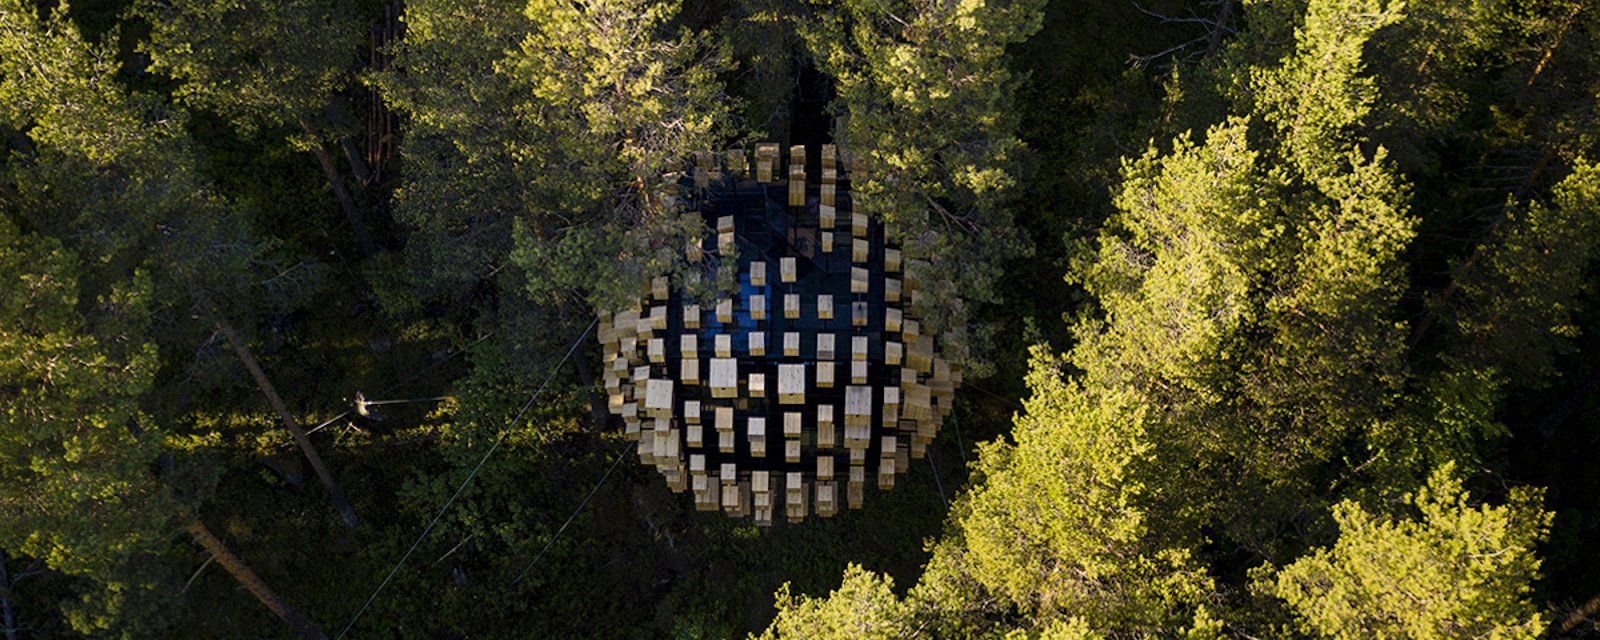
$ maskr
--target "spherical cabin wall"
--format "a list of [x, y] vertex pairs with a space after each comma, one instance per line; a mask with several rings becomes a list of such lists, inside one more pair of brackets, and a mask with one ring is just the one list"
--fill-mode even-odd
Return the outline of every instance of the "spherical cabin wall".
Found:
[[737, 290], [729, 297], [701, 302], [661, 277], [653, 279], [634, 308], [602, 315], [600, 332], [610, 406], [628, 437], [639, 440], [640, 459], [659, 468], [674, 491], [692, 491], [697, 508], [753, 517], [758, 524], [770, 524], [776, 513], [797, 522], [810, 513], [833, 516], [841, 502], [859, 509], [868, 479], [887, 490], [912, 459], [921, 458], [948, 411], [961, 374], [941, 358], [937, 335], [926, 335], [910, 308], [918, 286], [905, 278], [905, 259], [886, 238], [882, 224], [852, 211], [847, 168], [830, 144], [808, 150], [821, 156], [821, 175], [808, 180], [804, 146], [793, 147], [784, 165], [774, 144], [758, 145], [753, 167], [742, 151], [699, 155], [694, 171], [679, 182], [679, 198], [686, 211], [699, 211], [713, 233], [686, 251], [688, 259], [714, 268], [736, 252]]

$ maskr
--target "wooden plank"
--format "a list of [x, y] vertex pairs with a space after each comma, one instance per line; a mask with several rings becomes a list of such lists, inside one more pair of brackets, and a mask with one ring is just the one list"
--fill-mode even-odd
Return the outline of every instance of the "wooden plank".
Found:
[[[779, 364], [778, 369], [779, 404], [805, 404], [805, 364]], [[798, 414], [794, 414], [797, 419]]]
[[747, 439], [750, 445], [751, 457], [766, 458], [766, 446], [767, 438], [764, 418], [758, 417], [752, 417], [747, 420]]
[[863, 492], [865, 480], [865, 472], [864, 467], [857, 465], [852, 465], [849, 478], [847, 495], [849, 508], [853, 509], [857, 509], [861, 508], [863, 501]]
[[748, 375], [747, 381], [748, 385], [748, 391], [747, 396], [752, 399], [765, 400], [767, 392], [766, 385], [766, 374], [758, 372], [753, 372]]
[[817, 363], [816, 383], [819, 388], [832, 388], [836, 380], [836, 372], [835, 363], [831, 361], [823, 361]]
[[871, 387], [862, 385], [850, 385], [846, 387], [845, 404], [846, 425], [866, 425], [870, 419], [872, 412], [873, 393]]
[[757, 180], [762, 183], [773, 183], [776, 172], [779, 152], [779, 145], [771, 143], [764, 143], [756, 145], [756, 158]]
[[815, 488], [816, 492], [816, 511], [819, 516], [829, 518], [837, 514], [836, 489], [836, 484], [831, 482], [818, 482]]
[[754, 294], [749, 297], [749, 310], [752, 318], [758, 321], [763, 321], [767, 319], [767, 302], [765, 294]]
[[922, 339], [914, 342], [908, 342], [908, 346], [906, 358], [906, 366], [921, 373], [927, 374], [932, 372], [933, 348], [933, 339]]
[[710, 383], [713, 398], [732, 398], [738, 396], [737, 362], [731, 358], [711, 358]]
[[805, 193], [806, 187], [806, 176], [803, 165], [795, 165], [790, 167], [788, 187], [788, 205], [792, 207], [803, 207], [806, 203]]
[[916, 420], [932, 419], [933, 415], [932, 410], [930, 388], [924, 384], [902, 385], [903, 403], [903, 408], [902, 412], [905, 418]]

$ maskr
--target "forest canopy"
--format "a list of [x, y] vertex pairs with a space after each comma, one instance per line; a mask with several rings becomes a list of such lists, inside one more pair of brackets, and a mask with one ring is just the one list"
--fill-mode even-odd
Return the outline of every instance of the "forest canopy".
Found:
[[[1600, 638], [1600, 139], [1600, 8], [1582, 0], [133, 0], [0, 0], [0, 638], [525, 638]], [[910, 303], [966, 377], [943, 429], [894, 490], [868, 493], [865, 509], [767, 527], [700, 511], [639, 460], [607, 405], [596, 325], [658, 275], [689, 287], [684, 246], [711, 231], [671, 195], [698, 155], [764, 144], [838, 147], [852, 168], [851, 199], [900, 247], [921, 289]], [[699, 284], [725, 291], [732, 275]]]

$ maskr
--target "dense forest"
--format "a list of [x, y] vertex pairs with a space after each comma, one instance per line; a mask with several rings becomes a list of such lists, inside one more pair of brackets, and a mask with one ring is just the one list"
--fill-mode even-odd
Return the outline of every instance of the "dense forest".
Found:
[[[1600, 7], [1582, 0], [98, 0], [0, 0], [0, 638], [727, 638], [1511, 638], [1600, 636], [1600, 153]], [[767, 527], [698, 510], [633, 455], [598, 392], [599, 347], [586, 327], [673, 261], [700, 222], [648, 197], [698, 151], [752, 146], [836, 142], [867, 168], [854, 184], [863, 207], [927, 267], [926, 318], [971, 336], [953, 416], [894, 491], [869, 493], [865, 509]]]

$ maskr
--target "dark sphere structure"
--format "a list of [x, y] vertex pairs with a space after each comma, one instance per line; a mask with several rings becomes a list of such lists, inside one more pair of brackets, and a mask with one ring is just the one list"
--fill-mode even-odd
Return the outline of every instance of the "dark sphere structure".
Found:
[[840, 502], [859, 509], [869, 475], [885, 490], [923, 454], [949, 412], [960, 372], [941, 357], [945, 339], [926, 330], [910, 310], [919, 292], [900, 250], [886, 241], [882, 225], [851, 209], [847, 179], [833, 145], [823, 145], [813, 165], [821, 180], [808, 182], [805, 147], [792, 147], [784, 181], [777, 145], [757, 145], [753, 176], [746, 171], [744, 152], [733, 151], [720, 158], [701, 153], [693, 174], [679, 182], [679, 199], [687, 211], [699, 211], [715, 235], [690, 244], [685, 258], [708, 269], [736, 268], [738, 289], [729, 297], [702, 301], [657, 276], [632, 308], [600, 317], [600, 333], [611, 412], [620, 418], [628, 437], [638, 439], [641, 460], [658, 468], [674, 491], [691, 490], [697, 509], [718, 510], [768, 526], [778, 512], [791, 521], [836, 514]]

